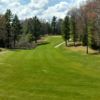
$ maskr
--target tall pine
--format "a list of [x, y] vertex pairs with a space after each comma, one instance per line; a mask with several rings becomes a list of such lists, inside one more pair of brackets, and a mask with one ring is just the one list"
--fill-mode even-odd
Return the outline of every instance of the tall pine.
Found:
[[12, 17], [12, 13], [10, 9], [8, 9], [5, 14], [6, 26], [5, 28], [6, 32], [6, 38], [7, 36], [6, 41], [6, 46], [7, 48], [11, 48], [11, 40], [10, 42], [11, 38], [11, 25], [12, 19], [11, 21]]
[[67, 43], [70, 38], [70, 23], [69, 18], [70, 17], [66, 16], [63, 22], [62, 27], [62, 31], [63, 37], [66, 43], [66, 47], [68, 44]]
[[33, 36], [36, 44], [37, 42], [37, 41], [40, 37], [41, 33], [40, 35], [41, 31], [40, 33], [41, 29], [41, 23], [37, 17], [35, 17], [37, 16], [33, 17]]
[[14, 47], [15, 47], [17, 39], [18, 39], [19, 34], [23, 33], [22, 32], [22, 28], [20, 22], [20, 20], [19, 20], [17, 15], [15, 15], [12, 22], [12, 33], [13, 37]]
[[56, 35], [56, 23], [57, 25], [56, 19], [58, 19], [54, 16], [53, 16], [51, 24], [52, 30], [53, 35]]

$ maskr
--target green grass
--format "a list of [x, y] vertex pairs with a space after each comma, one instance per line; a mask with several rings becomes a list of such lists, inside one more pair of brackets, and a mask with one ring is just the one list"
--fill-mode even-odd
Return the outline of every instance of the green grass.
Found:
[[98, 55], [85, 55], [82, 53], [66, 50], [63, 44], [61, 47], [55, 49], [54, 46], [62, 42], [63, 41], [61, 37], [46, 37], [48, 42], [49, 43], [44, 45], [40, 45], [36, 48], [31, 50], [18, 50], [8, 51], [5, 53], [1, 53], [0, 56], [0, 100], [99, 100], [100, 98], [100, 56]]

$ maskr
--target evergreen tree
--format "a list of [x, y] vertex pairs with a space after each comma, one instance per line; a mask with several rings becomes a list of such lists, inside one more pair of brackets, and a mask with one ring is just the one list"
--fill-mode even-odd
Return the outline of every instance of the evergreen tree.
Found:
[[57, 34], [60, 35], [61, 33], [61, 29], [63, 20], [61, 19], [60, 18], [57, 22], [56, 29], [57, 27], [56, 31], [57, 29]]
[[72, 14], [71, 19], [72, 31], [73, 38], [74, 46], [76, 46], [77, 37], [76, 28], [75, 16], [73, 15]]
[[54, 16], [53, 16], [51, 24], [52, 30], [53, 35], [56, 35], [56, 22], [57, 24], [56, 19], [58, 19]]
[[63, 37], [66, 43], [66, 47], [67, 45], [67, 41], [69, 40], [70, 36], [70, 25], [69, 18], [70, 17], [66, 16], [63, 22], [62, 27], [62, 31]]
[[5, 14], [6, 26], [5, 28], [6, 32], [7, 39], [6, 40], [6, 47], [9, 48], [11, 47], [11, 40], [10, 42], [11, 38], [11, 23], [12, 19], [11, 21], [12, 15], [12, 14], [11, 10], [8, 9]]
[[33, 17], [33, 36], [36, 43], [37, 43], [38, 38], [39, 40], [41, 33], [40, 35], [41, 31], [40, 33], [41, 29], [41, 24], [38, 18], [36, 17], [37, 16]]
[[14, 44], [14, 48], [15, 47], [17, 38], [18, 38], [18, 35], [22, 33], [22, 28], [19, 20], [17, 15], [15, 15], [13, 20], [12, 23], [12, 32]]
[[34, 30], [34, 26], [33, 19], [31, 17], [29, 20], [28, 18], [27, 24], [27, 28], [26, 33], [29, 34], [33, 34]]
[[6, 34], [5, 27], [6, 25], [5, 16], [1, 15], [0, 16], [0, 47], [5, 47]]

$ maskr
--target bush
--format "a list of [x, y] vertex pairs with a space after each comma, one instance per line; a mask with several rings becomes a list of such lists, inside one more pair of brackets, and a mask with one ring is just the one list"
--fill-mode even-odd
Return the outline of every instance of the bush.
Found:
[[30, 34], [24, 34], [22, 35], [21, 35], [18, 42], [17, 43], [16, 47], [19, 48], [30, 49], [34, 47], [35, 47], [35, 43], [33, 41], [32, 35]]

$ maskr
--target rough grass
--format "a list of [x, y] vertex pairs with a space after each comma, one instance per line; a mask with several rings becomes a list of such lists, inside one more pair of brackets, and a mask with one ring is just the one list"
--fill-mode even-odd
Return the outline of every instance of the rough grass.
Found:
[[[83, 46], [79, 46], [75, 47], [76, 46], [71, 46], [66, 49], [68, 49], [73, 51], [85, 53], [86, 55], [86, 48], [88, 47]], [[90, 48], [87, 49], [89, 50], [89, 54], [95, 54], [99, 52]]]
[[36, 48], [32, 50], [16, 50], [10, 51], [7, 53], [0, 55], [0, 100], [99, 100], [100, 98], [100, 56], [98, 55], [83, 55], [82, 53], [73, 51], [68, 49], [66, 50], [63, 44], [61, 47], [55, 49], [54, 47], [63, 41], [61, 37], [56, 37], [50, 36], [52, 37], [46, 37], [46, 39], [48, 43], [44, 43], [40, 45]]

